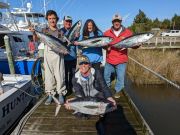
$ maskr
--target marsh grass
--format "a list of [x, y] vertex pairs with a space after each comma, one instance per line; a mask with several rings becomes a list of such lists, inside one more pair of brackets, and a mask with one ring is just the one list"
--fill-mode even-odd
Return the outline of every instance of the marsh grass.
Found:
[[[162, 50], [145, 50], [138, 49], [134, 50], [130, 50], [129, 52], [129, 56], [136, 60], [150, 69], [156, 72], [166, 78], [178, 84], [180, 84], [180, 51], [178, 50], [172, 50], [163, 52]], [[141, 84], [163, 84], [167, 83], [165, 81], [160, 79], [151, 73], [140, 66], [136, 64], [136, 63], [129, 59], [127, 69], [127, 74], [129, 78], [130, 78], [132, 82], [138, 85]]]

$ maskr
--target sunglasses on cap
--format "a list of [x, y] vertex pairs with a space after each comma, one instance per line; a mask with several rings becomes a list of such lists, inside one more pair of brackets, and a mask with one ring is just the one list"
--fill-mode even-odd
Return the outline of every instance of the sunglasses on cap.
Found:
[[87, 65], [90, 63], [88, 62], [82, 62], [80, 63], [78, 64], [80, 65], [84, 65], [82, 64]]
[[64, 20], [67, 22], [72, 23], [72, 20]]
[[116, 19], [111, 22], [113, 23], [117, 22], [121, 23], [122, 21], [123, 20]]

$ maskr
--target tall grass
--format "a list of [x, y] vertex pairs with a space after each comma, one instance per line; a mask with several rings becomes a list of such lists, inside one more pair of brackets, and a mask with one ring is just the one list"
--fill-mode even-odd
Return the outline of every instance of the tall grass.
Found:
[[[130, 56], [142, 64], [154, 71], [160, 74], [170, 80], [176, 83], [180, 84], [180, 50], [172, 50], [163, 52], [162, 50], [147, 50], [138, 49], [134, 50], [130, 50], [129, 52], [129, 56]], [[138, 85], [141, 84], [165, 84], [166, 82], [160, 79], [148, 71], [144, 69], [140, 66], [136, 64], [136, 63], [129, 59], [127, 70], [127, 73], [129, 77], [134, 83]]]

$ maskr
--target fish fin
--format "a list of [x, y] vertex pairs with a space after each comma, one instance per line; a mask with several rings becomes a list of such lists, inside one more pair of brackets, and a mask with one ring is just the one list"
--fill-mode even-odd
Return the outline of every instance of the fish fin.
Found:
[[59, 112], [61, 107], [61, 106], [59, 103], [58, 105], [56, 105], [55, 115], [56, 117]]
[[78, 113], [78, 111], [75, 111], [71, 114], [75, 115], [74, 114]]
[[56, 104], [60, 105], [60, 103], [57, 98], [56, 99], [53, 95], [52, 97], [53, 99]]

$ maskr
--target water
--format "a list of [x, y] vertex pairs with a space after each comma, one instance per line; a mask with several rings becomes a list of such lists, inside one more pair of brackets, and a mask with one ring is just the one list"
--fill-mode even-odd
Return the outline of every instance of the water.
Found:
[[139, 87], [132, 85], [129, 81], [126, 86], [126, 90], [131, 97], [134, 102], [149, 125], [153, 131], [155, 135], [180, 135], [180, 90], [177, 89], [172, 87], [162, 86], [149, 86]]

